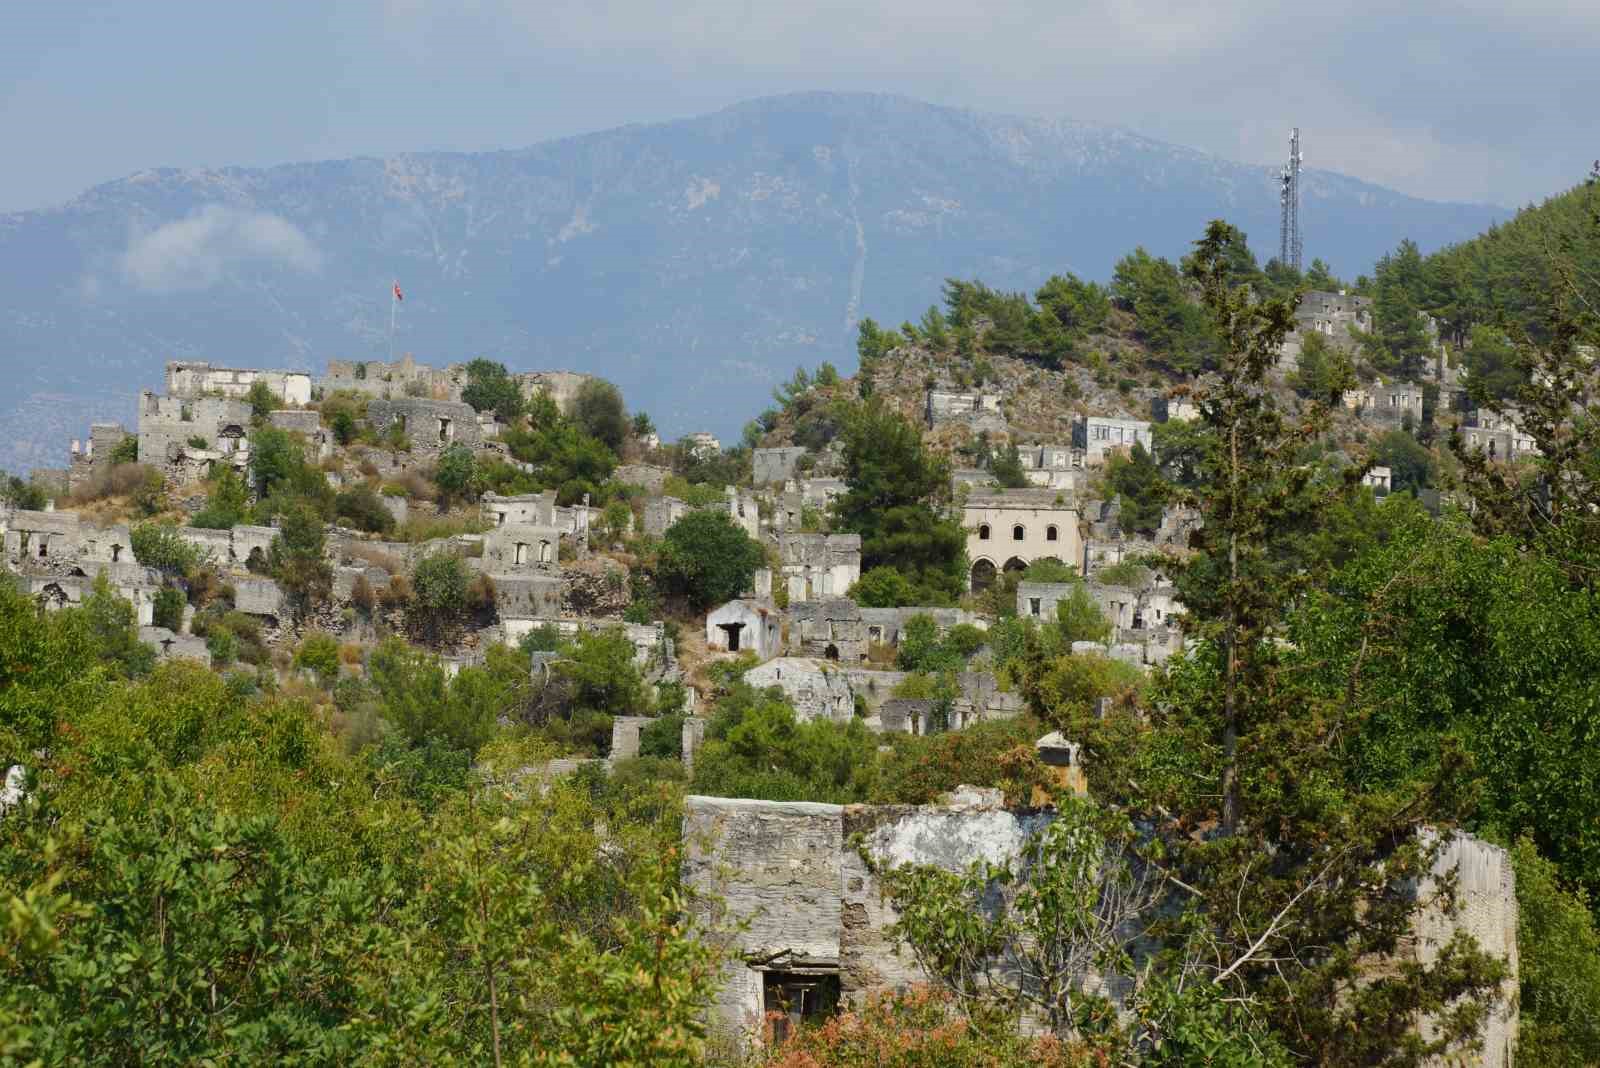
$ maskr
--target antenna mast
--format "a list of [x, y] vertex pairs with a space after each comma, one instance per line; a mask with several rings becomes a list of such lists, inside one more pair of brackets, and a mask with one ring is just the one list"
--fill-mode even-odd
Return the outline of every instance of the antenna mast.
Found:
[[1303, 160], [1298, 127], [1292, 129], [1289, 160], [1280, 173], [1280, 204], [1281, 212], [1279, 261], [1287, 266], [1291, 266], [1298, 272], [1303, 269], [1303, 244], [1299, 221], [1300, 189], [1300, 177]]

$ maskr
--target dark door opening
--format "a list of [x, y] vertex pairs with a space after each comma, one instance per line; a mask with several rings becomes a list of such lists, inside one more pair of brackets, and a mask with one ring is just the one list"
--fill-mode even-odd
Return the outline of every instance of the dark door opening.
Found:
[[719, 624], [718, 627], [725, 633], [727, 650], [731, 652], [738, 652], [741, 648], [740, 639], [744, 623], [732, 623], [730, 624]]
[[833, 644], [829, 644], [825, 650], [825, 658], [831, 660], [836, 661], [840, 659], [839, 649]]

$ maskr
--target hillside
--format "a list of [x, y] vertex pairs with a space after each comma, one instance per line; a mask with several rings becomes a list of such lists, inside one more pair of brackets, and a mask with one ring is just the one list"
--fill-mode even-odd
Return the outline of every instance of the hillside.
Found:
[[[393, 348], [435, 364], [487, 354], [517, 370], [568, 367], [613, 379], [672, 436], [704, 427], [726, 436], [795, 365], [849, 361], [856, 319], [867, 313], [891, 323], [919, 315], [946, 276], [977, 277], [1001, 289], [1031, 289], [1058, 270], [1106, 280], [1116, 259], [1138, 245], [1176, 257], [1210, 217], [1224, 215], [1254, 235], [1263, 259], [1275, 240], [1278, 207], [1268, 169], [1233, 163], [1105, 125], [972, 113], [886, 96], [810, 94], [760, 100], [685, 121], [623, 128], [509, 151], [296, 163], [267, 169], [151, 170], [93, 189], [57, 208], [0, 216], [0, 374], [12, 387], [0, 401], [0, 469], [61, 465], [60, 444], [96, 418], [131, 418], [128, 397], [154, 383], [163, 360], [195, 356], [223, 364], [320, 369], [327, 358], [388, 358], [391, 280], [404, 288]], [[1337, 174], [1312, 171], [1305, 177], [1307, 252], [1352, 276], [1407, 235], [1426, 250], [1468, 237], [1503, 214], [1487, 206], [1427, 203]]]

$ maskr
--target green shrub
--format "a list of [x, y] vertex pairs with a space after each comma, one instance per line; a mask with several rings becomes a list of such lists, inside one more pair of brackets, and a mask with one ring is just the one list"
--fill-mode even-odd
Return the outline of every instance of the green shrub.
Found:
[[187, 600], [182, 592], [172, 587], [164, 587], [156, 593], [153, 601], [152, 616], [153, 625], [178, 633], [182, 631], [184, 610]]

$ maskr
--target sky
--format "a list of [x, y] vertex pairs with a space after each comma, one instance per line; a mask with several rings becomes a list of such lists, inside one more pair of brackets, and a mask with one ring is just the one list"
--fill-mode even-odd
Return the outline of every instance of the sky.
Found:
[[1289, 127], [1302, 127], [1308, 166], [1342, 172], [1422, 197], [1521, 206], [1577, 183], [1600, 154], [1593, 102], [1600, 98], [1600, 1], [1350, 0], [1319, 7], [1263, 0], [783, 0], [319, 0], [142, 0], [54, 0], [7, 5], [0, 51], [0, 212], [67, 202], [90, 186], [147, 168], [244, 166], [413, 151], [511, 148], [597, 129], [697, 115], [758, 96], [808, 90], [893, 92], [939, 104], [1024, 115], [1106, 122], [1239, 161], [1272, 164], [1286, 156]]

